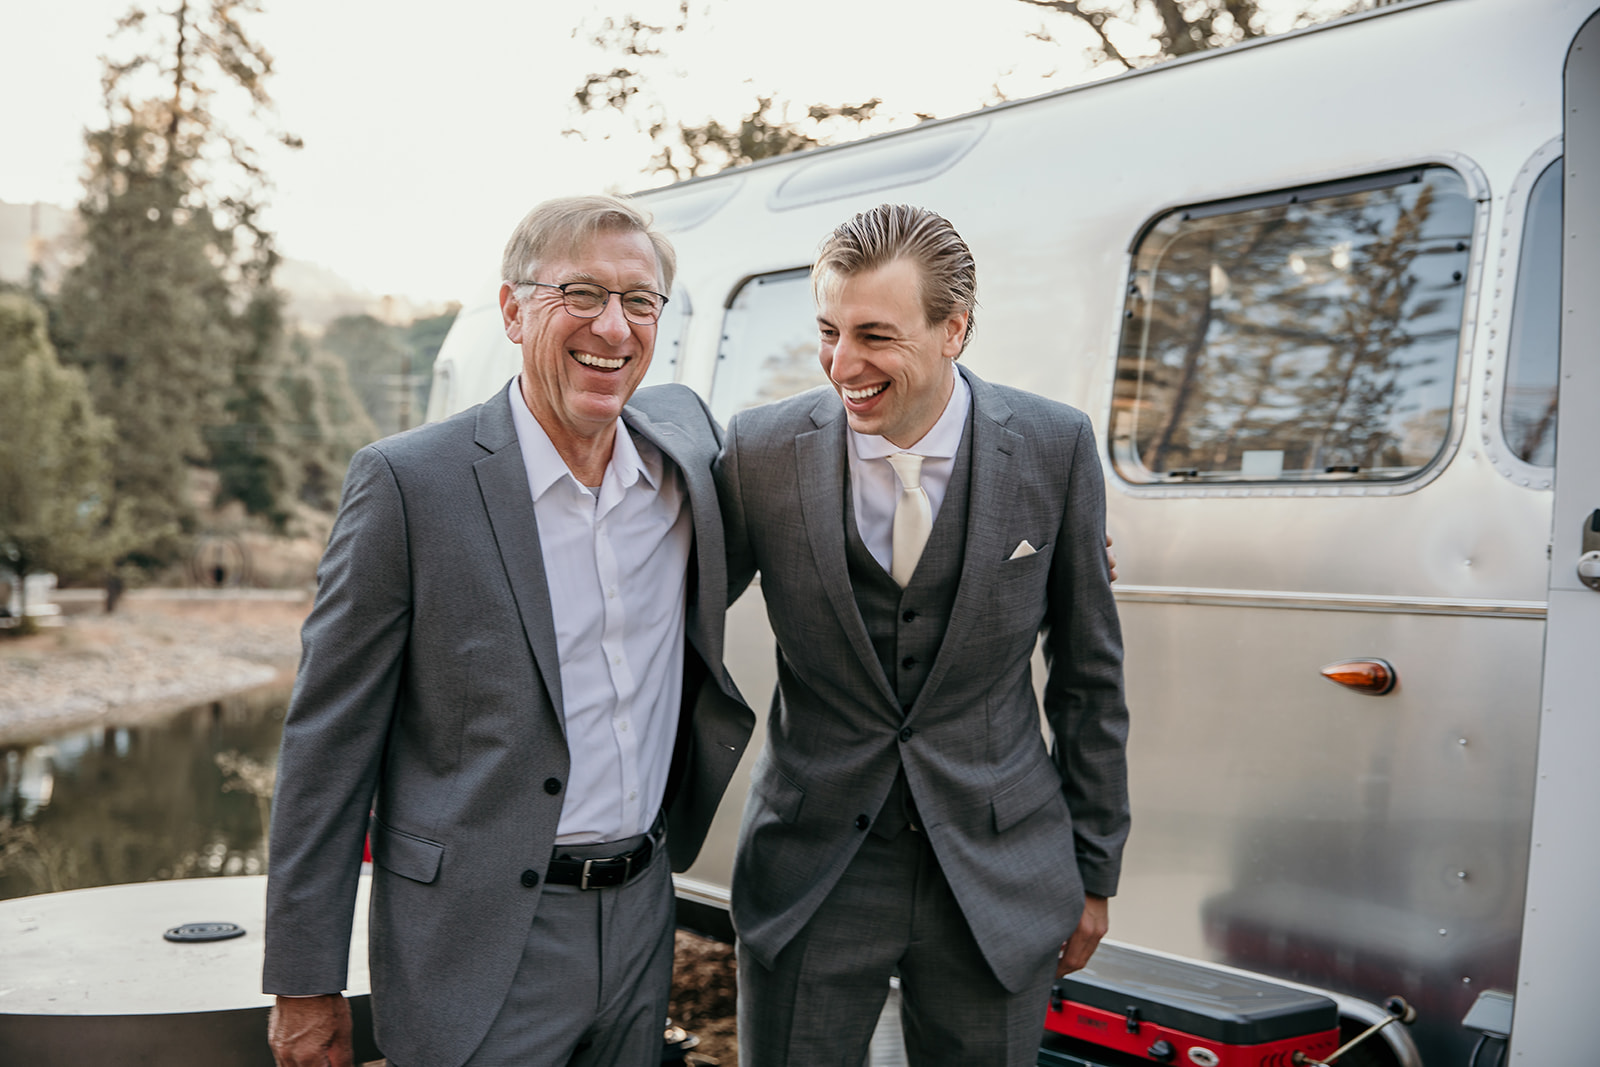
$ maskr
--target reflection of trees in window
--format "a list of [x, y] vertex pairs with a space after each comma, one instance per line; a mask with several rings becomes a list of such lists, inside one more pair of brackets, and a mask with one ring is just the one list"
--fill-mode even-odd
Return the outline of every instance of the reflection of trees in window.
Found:
[[1526, 462], [1541, 466], [1553, 466], [1557, 419], [1561, 272], [1561, 236], [1562, 186], [1561, 159], [1548, 164], [1530, 190], [1518, 263], [1515, 294], [1507, 348], [1507, 369], [1502, 406], [1502, 429], [1511, 452]]
[[757, 392], [744, 405], [750, 407], [782, 399], [810, 389], [825, 382], [818, 358], [819, 341], [814, 324], [807, 340], [796, 339], [766, 357], [762, 364]]
[[762, 276], [747, 281], [731, 303], [724, 320], [723, 341], [712, 386], [711, 405], [714, 416], [725, 423], [738, 410], [784, 398], [825, 382], [818, 360], [819, 339], [810, 287], [809, 267]]
[[1273, 196], [1173, 213], [1158, 221], [1138, 248], [1118, 371], [1116, 406], [1117, 461], [1132, 478], [1397, 477], [1428, 463], [1445, 440], [1473, 211], [1459, 178], [1441, 167], [1366, 183], [1361, 190]]

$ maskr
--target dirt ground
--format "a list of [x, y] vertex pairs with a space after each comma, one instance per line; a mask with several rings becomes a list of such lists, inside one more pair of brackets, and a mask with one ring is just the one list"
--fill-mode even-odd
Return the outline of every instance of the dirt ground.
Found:
[[[309, 594], [259, 593], [255, 595], [174, 593], [151, 590], [125, 596], [116, 614], [104, 615], [97, 601], [69, 602], [61, 623], [26, 638], [0, 638], [0, 744], [23, 744], [62, 730], [99, 724], [127, 724], [264, 684], [289, 684], [299, 658], [299, 627], [310, 607]], [[735, 967], [732, 946], [680, 931], [677, 940], [671, 1019], [698, 1039], [683, 1061], [707, 1067], [734, 1067], [738, 1064], [735, 1022]]]
[[311, 605], [307, 593], [260, 592], [249, 597], [181, 591], [143, 591], [126, 596], [115, 614], [105, 615], [95, 600], [75, 602], [65, 597], [68, 612], [30, 637], [0, 637], [0, 742], [22, 743], [68, 729], [99, 725], [126, 724], [256, 687], [290, 681], [299, 655], [298, 629]]
[[684, 1057], [687, 1063], [716, 1067], [738, 1067], [736, 1025], [736, 967], [733, 946], [679, 930], [676, 939], [676, 952], [670, 1016], [675, 1024], [682, 1027], [698, 1039], [698, 1044]]

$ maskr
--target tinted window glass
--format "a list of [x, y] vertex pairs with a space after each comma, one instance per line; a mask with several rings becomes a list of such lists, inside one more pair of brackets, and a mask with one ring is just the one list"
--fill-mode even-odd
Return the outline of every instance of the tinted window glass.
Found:
[[815, 309], [811, 294], [809, 267], [751, 279], [742, 286], [725, 316], [723, 340], [714, 377], [710, 401], [714, 416], [724, 424], [738, 410], [793, 395], [825, 382], [818, 359], [819, 337]]
[[1120, 474], [1132, 482], [1325, 481], [1402, 478], [1430, 463], [1446, 442], [1475, 208], [1460, 177], [1445, 168], [1421, 169], [1175, 211], [1157, 219], [1137, 244], [1119, 355], [1113, 419], [1113, 457]]
[[1509, 449], [1524, 461], [1541, 466], [1553, 466], [1557, 416], [1561, 262], [1562, 173], [1559, 159], [1547, 166], [1530, 191], [1519, 258], [1508, 348], [1507, 371], [1502, 409], [1502, 427]]

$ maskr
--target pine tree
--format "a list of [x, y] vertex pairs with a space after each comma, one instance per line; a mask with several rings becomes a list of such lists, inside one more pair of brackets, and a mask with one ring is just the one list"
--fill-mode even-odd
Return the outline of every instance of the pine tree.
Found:
[[92, 167], [89, 194], [80, 209], [84, 224], [84, 260], [65, 277], [58, 303], [58, 325], [64, 355], [87, 374], [96, 407], [115, 422], [119, 446], [113, 453], [113, 498], [142, 535], [139, 562], [168, 562], [182, 553], [182, 535], [194, 529], [194, 507], [188, 491], [188, 467], [209, 458], [201, 428], [220, 424], [237, 342], [229, 306], [231, 290], [218, 262], [225, 237], [207, 210], [191, 205], [185, 173], [160, 161], [166, 144], [148, 115], [135, 115], [124, 123], [89, 135]]
[[392, 434], [401, 429], [401, 394], [402, 378], [409, 378], [408, 358], [411, 354], [401, 330], [370, 315], [360, 314], [342, 316], [330, 323], [319, 343], [322, 348], [342, 360], [348, 371], [349, 380], [366, 413], [382, 435]]
[[0, 558], [22, 581], [31, 573], [46, 571], [83, 574], [105, 566], [118, 549], [119, 533], [107, 524], [109, 487], [105, 452], [114, 444], [109, 421], [95, 413], [84, 377], [79, 371], [61, 366], [47, 336], [43, 308], [22, 294], [0, 292]]
[[342, 480], [351, 456], [358, 448], [378, 437], [378, 432], [351, 385], [346, 366], [340, 358], [297, 334], [290, 340], [288, 361], [281, 371], [278, 390], [287, 402], [291, 413], [292, 447], [300, 501], [312, 507], [331, 512], [337, 507]]
[[218, 467], [222, 499], [237, 499], [282, 527], [295, 490], [294, 463], [284, 452], [286, 406], [275, 390], [288, 355], [279, 297], [271, 285], [277, 259], [270, 235], [256, 223], [265, 184], [255, 151], [216, 120], [211, 101], [220, 89], [244, 94], [262, 122], [272, 103], [264, 88], [273, 60], [245, 31], [240, 19], [261, 9], [255, 0], [179, 0], [172, 10], [153, 13], [137, 6], [117, 24], [123, 40], [133, 42], [130, 58], [105, 62], [106, 127], [88, 133], [89, 171], [83, 203], [84, 259], [64, 280], [55, 318], [63, 357], [86, 372], [97, 407], [114, 419], [120, 444], [113, 454], [113, 498], [142, 535], [135, 561], [155, 565], [178, 558], [197, 522], [188, 469], [202, 464]]
[[289, 426], [293, 418], [282, 380], [288, 369], [281, 296], [270, 288], [258, 289], [236, 322], [240, 332], [232, 372], [232, 381], [224, 404], [225, 422], [206, 431], [212, 463], [219, 476], [218, 500], [239, 500], [249, 513], [266, 518], [277, 532], [284, 532], [292, 515], [291, 506], [299, 491], [300, 472], [297, 468], [294, 441]]

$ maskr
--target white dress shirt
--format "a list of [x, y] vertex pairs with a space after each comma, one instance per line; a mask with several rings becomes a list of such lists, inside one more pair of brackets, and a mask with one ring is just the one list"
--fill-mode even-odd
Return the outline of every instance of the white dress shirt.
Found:
[[955, 379], [952, 393], [941, 416], [925, 436], [909, 448], [900, 448], [882, 436], [862, 434], [848, 430], [848, 458], [852, 500], [858, 531], [866, 548], [886, 571], [890, 570], [892, 558], [893, 515], [902, 487], [887, 457], [901, 451], [922, 455], [921, 485], [928, 498], [933, 521], [937, 519], [953, 470], [954, 460], [967, 424], [970, 405], [970, 388], [951, 362], [951, 372]]
[[676, 737], [683, 676], [688, 559], [692, 544], [692, 517], [680, 473], [652, 444], [634, 437], [619, 419], [612, 456], [597, 491], [578, 483], [521, 396], [520, 378], [510, 386], [509, 399], [534, 507], [557, 639], [564, 720], [571, 763], [556, 840], [558, 844], [600, 843], [647, 832], [661, 805]]

